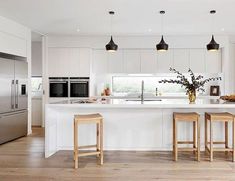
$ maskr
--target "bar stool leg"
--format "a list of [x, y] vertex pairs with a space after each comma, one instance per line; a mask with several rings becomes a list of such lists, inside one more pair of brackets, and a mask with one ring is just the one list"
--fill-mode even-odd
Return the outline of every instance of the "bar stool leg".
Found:
[[78, 126], [76, 121], [74, 124], [74, 154], [75, 168], [76, 170], [78, 167]]
[[207, 139], [208, 134], [207, 130], [208, 132], [207, 123], [207, 116], [205, 113], [205, 155], [207, 152], [207, 147], [208, 143], [207, 145], [208, 141], [208, 137]]
[[233, 121], [232, 125], [233, 124], [232, 129], [232, 133], [233, 137], [232, 140], [233, 144], [232, 142], [233, 152], [233, 160], [231, 161], [235, 162], [235, 117], [234, 117]]
[[99, 126], [100, 130], [99, 132], [100, 132], [99, 136], [100, 142], [100, 165], [103, 165], [103, 119], [101, 119], [100, 122], [100, 128]]
[[[99, 151], [100, 151], [100, 124], [98, 123], [96, 123], [96, 150]], [[101, 156], [97, 155], [97, 158]]]
[[175, 138], [175, 121], [173, 117], [173, 137], [172, 141], [173, 149], [173, 154], [172, 152], [173, 156], [174, 158], [175, 150], [175, 140], [174, 142]]
[[[196, 123], [197, 122], [193, 121], [193, 148], [196, 148]], [[195, 154], [196, 152], [194, 149], [193, 153]]]
[[177, 161], [178, 159], [178, 148], [177, 133], [177, 122], [174, 118], [174, 124], [175, 130], [174, 128], [175, 133], [174, 140], [174, 161]]
[[211, 119], [210, 122], [210, 161], [213, 161], [213, 127]]
[[197, 119], [197, 161], [200, 161], [200, 121], [201, 120]]
[[[228, 123], [229, 122], [225, 121], [225, 148], [228, 148]], [[225, 154], [228, 155], [228, 151], [225, 151]]]

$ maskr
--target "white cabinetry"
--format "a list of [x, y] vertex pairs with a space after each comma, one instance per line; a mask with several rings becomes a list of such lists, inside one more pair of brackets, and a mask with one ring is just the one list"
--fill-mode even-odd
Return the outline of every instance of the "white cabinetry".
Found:
[[69, 76], [72, 77], [89, 77], [90, 75], [91, 57], [91, 50], [87, 48], [70, 48], [69, 51], [70, 56], [69, 58], [70, 62], [69, 63], [70, 67], [70, 71]]
[[69, 68], [70, 70], [69, 61], [69, 53], [68, 48], [49, 48], [48, 51], [48, 76], [51, 77], [68, 77], [69, 75]]
[[108, 56], [108, 72], [111, 73], [123, 73], [123, 51], [121, 50], [116, 51], [118, 52], [113, 53], [107, 52]]
[[141, 69], [140, 56], [140, 51], [138, 50], [124, 50], [123, 53], [124, 72], [127, 73], [141, 73]]
[[173, 67], [173, 51], [171, 50], [169, 50], [165, 52], [158, 52], [157, 55], [157, 73], [169, 73], [169, 68], [172, 67]]
[[152, 49], [138, 49], [129, 50], [131, 49], [125, 50], [118, 50], [117, 52], [113, 53], [106, 52], [105, 50], [94, 50], [93, 55], [93, 72], [98, 74], [113, 73], [137, 74], [142, 73], [170, 73], [169, 69], [170, 67], [174, 68], [183, 73], [187, 73], [190, 67], [195, 73], [221, 73], [221, 51], [215, 52], [209, 52], [204, 49], [171, 49], [165, 52], [158, 52]]
[[156, 73], [157, 71], [157, 52], [154, 50], [142, 50], [140, 51], [141, 65], [141, 73]]
[[189, 59], [190, 63], [190, 67], [193, 72], [198, 73], [202, 73], [206, 72], [205, 67], [205, 51], [207, 50], [203, 49], [190, 49], [190, 57]]
[[189, 50], [187, 49], [174, 49], [174, 68], [179, 71], [184, 73], [187, 72], [189, 67], [190, 67], [189, 64]]
[[22, 39], [12, 35], [1, 32], [0, 33], [0, 40], [1, 44], [0, 45], [0, 52], [11, 54], [17, 55], [20, 56], [27, 57], [26, 44], [26, 40]]
[[221, 50], [217, 51], [206, 51], [205, 56], [205, 65], [206, 73], [215, 73], [222, 72], [222, 61], [221, 61], [222, 59]]
[[105, 50], [94, 50], [93, 53], [93, 60], [92, 62], [93, 66], [92, 70], [93, 68], [93, 73], [100, 74], [104, 74], [108, 72], [107, 57], [108, 59], [107, 54]]
[[33, 98], [32, 101], [32, 125], [35, 126], [42, 126], [42, 99], [40, 98]]
[[88, 48], [49, 48], [48, 51], [48, 76], [51, 77], [89, 77], [90, 73], [91, 59], [91, 50]]

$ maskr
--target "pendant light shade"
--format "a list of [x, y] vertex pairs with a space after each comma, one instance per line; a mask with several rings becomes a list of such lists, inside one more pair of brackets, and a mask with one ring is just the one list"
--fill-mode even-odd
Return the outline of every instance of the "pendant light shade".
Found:
[[109, 52], [113, 52], [117, 51], [118, 47], [118, 45], [114, 43], [112, 36], [111, 35], [111, 40], [110, 41], [106, 46], [106, 50]]
[[156, 49], [159, 51], [167, 51], [168, 49], [168, 45], [169, 44], [165, 43], [163, 36], [164, 35], [162, 35], [160, 43], [156, 45]]
[[[163, 35], [161, 36], [161, 40], [156, 46], [157, 51], [167, 51], [168, 49], [168, 45], [164, 40]], [[159, 12], [162, 16], [161, 21], [161, 27], [162, 35], [163, 33], [163, 16], [165, 13], [165, 11], [161, 11]]]
[[[209, 43], [208, 45], [207, 43], [207, 50], [210, 51], [215, 51], [219, 50], [219, 44], [215, 41], [214, 36], [213, 34], [212, 37], [212, 38], [210, 42]], [[216, 10], [211, 10], [210, 13], [212, 15], [214, 15], [216, 12]], [[213, 21], [212, 24], [213, 26]]]
[[109, 13], [111, 16], [111, 29], [110, 27], [111, 31], [111, 38], [109, 43], [105, 46], [107, 51], [110, 52], [116, 52], [118, 48], [118, 45], [114, 43], [112, 35], [112, 16], [116, 13], [113, 11], [109, 11]]
[[209, 44], [207, 44], [207, 50], [210, 51], [215, 51], [219, 50], [219, 45], [214, 39], [214, 35], [212, 35], [212, 38]]

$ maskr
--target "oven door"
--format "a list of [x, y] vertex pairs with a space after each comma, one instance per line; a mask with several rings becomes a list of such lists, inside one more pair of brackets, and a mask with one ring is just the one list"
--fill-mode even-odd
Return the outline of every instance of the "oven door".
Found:
[[68, 83], [67, 81], [59, 82], [54, 81], [52, 82], [51, 80], [50, 85], [50, 97], [68, 97]]
[[82, 81], [78, 82], [70, 82], [70, 97], [89, 97], [89, 82], [85, 81]]

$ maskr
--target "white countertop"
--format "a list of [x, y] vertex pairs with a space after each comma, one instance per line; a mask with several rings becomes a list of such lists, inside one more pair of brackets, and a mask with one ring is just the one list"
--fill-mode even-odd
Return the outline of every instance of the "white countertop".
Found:
[[235, 108], [235, 103], [227, 102], [217, 99], [200, 99], [198, 98], [195, 103], [191, 104], [189, 103], [188, 99], [159, 99], [148, 101], [144, 101], [144, 103], [141, 103], [141, 101], [137, 101], [133, 100], [126, 101], [125, 99], [108, 99], [103, 101], [99, 100], [97, 102], [93, 103], [86, 103], [80, 104], [71, 102], [71, 100], [57, 102], [55, 103], [48, 104], [45, 106], [54, 107], [59, 107], [90, 108], [185, 108], [189, 109], [194, 108]]

